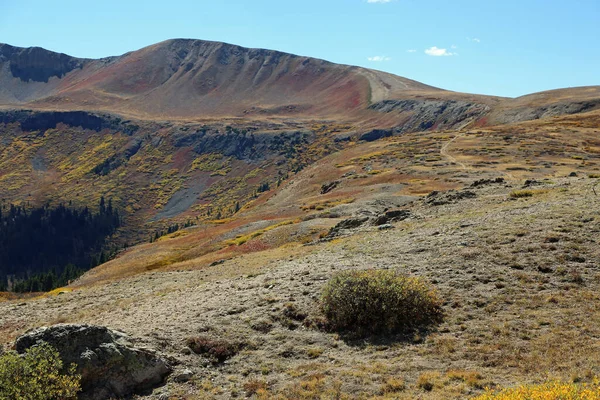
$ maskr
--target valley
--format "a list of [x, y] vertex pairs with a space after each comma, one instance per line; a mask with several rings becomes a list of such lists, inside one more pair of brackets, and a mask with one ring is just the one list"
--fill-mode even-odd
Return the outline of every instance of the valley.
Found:
[[[0, 293], [0, 342], [8, 349], [20, 334], [37, 327], [68, 323], [101, 325], [127, 333], [138, 346], [153, 349], [168, 359], [174, 371], [166, 384], [138, 397], [152, 399], [256, 398], [261, 399], [472, 399], [486, 390], [558, 379], [568, 382], [591, 382], [598, 376], [600, 288], [598, 261], [600, 150], [600, 87], [555, 90], [514, 99], [449, 92], [385, 73], [282, 53], [211, 42], [173, 40], [119, 56], [97, 60], [77, 59], [36, 48], [22, 49], [0, 44], [0, 198], [3, 204], [34, 206], [70, 204], [74, 207], [93, 207], [104, 197], [120, 212], [122, 224], [108, 242], [119, 249], [114, 258], [92, 269], [67, 286], [45, 293]], [[423, 278], [434, 287], [443, 303], [444, 321], [428, 331], [357, 339], [324, 329], [320, 312], [321, 290], [331, 277], [343, 270], [385, 269]], [[236, 353], [220, 363], [190, 350], [188, 341], [201, 335], [236, 344]]]

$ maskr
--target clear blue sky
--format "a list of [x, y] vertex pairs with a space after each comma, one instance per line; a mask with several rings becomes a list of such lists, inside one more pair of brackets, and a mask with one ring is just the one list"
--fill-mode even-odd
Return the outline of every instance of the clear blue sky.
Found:
[[119, 54], [170, 38], [193, 38], [228, 42], [245, 46], [273, 49], [383, 70], [450, 90], [516, 97], [528, 93], [562, 87], [600, 85], [600, 0], [357, 0], [210, 0], [137, 1], [119, 0], [85, 1], [0, 0], [0, 41], [18, 46], [39, 46], [76, 56], [94, 58]]

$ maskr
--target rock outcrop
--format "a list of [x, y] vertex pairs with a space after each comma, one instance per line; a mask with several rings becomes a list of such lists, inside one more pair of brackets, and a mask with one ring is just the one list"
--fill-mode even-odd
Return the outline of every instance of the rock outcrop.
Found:
[[78, 58], [71, 57], [65, 54], [52, 52], [38, 47], [22, 48], [12, 46], [4, 44], [0, 44], [0, 62], [9, 62], [11, 75], [23, 81], [48, 82], [49, 79], [53, 77], [61, 78], [65, 75], [73, 70], [82, 68], [87, 60]]
[[4, 124], [19, 123], [23, 131], [43, 131], [56, 128], [58, 124], [62, 124], [73, 127], [79, 127], [92, 130], [99, 132], [104, 129], [109, 129], [119, 131], [131, 135], [140, 128], [136, 125], [132, 124], [127, 121], [123, 121], [118, 117], [105, 114], [98, 114], [81, 111], [63, 112], [48, 111], [14, 110], [0, 111], [0, 123]]
[[367, 136], [363, 135], [362, 140], [372, 141], [384, 137], [409, 132], [430, 130], [458, 129], [467, 124], [483, 117], [489, 113], [491, 109], [488, 105], [484, 104], [456, 100], [439, 100], [407, 99], [405, 100], [386, 100], [373, 104], [369, 108], [385, 114], [394, 113], [406, 116], [406, 119], [392, 132], [381, 130], [372, 131]]
[[80, 398], [87, 400], [101, 400], [115, 398], [120, 398], [149, 390], [163, 383], [165, 378], [171, 372], [171, 368], [165, 360], [149, 350], [134, 347], [124, 333], [114, 331], [102, 326], [82, 325], [58, 325], [50, 327], [44, 327], [29, 332], [18, 338], [16, 342], [16, 351], [22, 354], [29, 348], [41, 342], [46, 342], [55, 347], [66, 365], [76, 364], [78, 373], [82, 376], [82, 392]]

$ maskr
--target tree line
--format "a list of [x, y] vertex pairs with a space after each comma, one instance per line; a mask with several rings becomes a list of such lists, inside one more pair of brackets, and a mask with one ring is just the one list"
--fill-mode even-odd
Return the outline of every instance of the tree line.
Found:
[[85, 271], [108, 260], [115, 251], [108, 249], [107, 240], [121, 226], [121, 218], [118, 211], [113, 207], [111, 199], [107, 201], [102, 197], [99, 202], [97, 212], [92, 212], [88, 207], [80, 208], [73, 208], [69, 205], [61, 204], [55, 207], [48, 205], [36, 208], [31, 208], [11, 204], [0, 207], [0, 291], [8, 289], [19, 292], [47, 291], [64, 285], [81, 275]]

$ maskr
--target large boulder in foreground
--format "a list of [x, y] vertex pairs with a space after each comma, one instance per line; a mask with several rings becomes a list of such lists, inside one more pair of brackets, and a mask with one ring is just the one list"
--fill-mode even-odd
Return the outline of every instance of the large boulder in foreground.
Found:
[[92, 400], [101, 400], [113, 398], [119, 398], [147, 391], [163, 383], [165, 378], [172, 370], [167, 362], [149, 350], [133, 347], [124, 333], [114, 331], [102, 326], [84, 325], [57, 325], [50, 327], [44, 327], [29, 332], [18, 338], [16, 342], [16, 349], [18, 353], [23, 353], [29, 348], [41, 342], [46, 342], [53, 346], [60, 354], [65, 365], [76, 364], [78, 373], [82, 376], [82, 392], [80, 398]]

